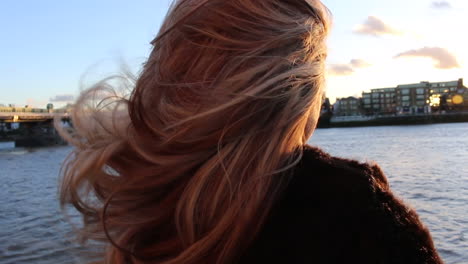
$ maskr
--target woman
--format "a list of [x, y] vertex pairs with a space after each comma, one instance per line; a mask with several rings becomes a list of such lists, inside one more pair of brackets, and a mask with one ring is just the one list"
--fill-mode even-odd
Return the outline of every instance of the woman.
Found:
[[327, 9], [317, 0], [180, 0], [173, 4], [157, 37], [152, 43], [154, 48], [129, 97], [112, 96], [114, 81], [105, 80], [83, 93], [76, 105], [73, 117], [75, 131], [63, 134], [76, 148], [64, 166], [61, 193], [62, 206], [71, 203], [82, 213], [84, 221], [83, 238], [101, 241], [105, 244], [102, 255], [104, 263], [405, 263], [441, 263], [428, 231], [423, 227], [416, 214], [393, 196], [381, 171], [377, 166], [332, 157], [305, 144], [316, 126], [323, 93], [324, 65], [326, 54], [325, 40], [329, 29]]

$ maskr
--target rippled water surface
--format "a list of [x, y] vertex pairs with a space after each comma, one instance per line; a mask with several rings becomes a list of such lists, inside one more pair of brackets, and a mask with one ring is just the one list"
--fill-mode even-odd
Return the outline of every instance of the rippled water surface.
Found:
[[[446, 263], [468, 263], [468, 123], [432, 125], [327, 129], [317, 130], [309, 143], [321, 147], [333, 155], [379, 163], [389, 179], [392, 189], [402, 198], [414, 207], [431, 231], [438, 249]], [[32, 150], [10, 149], [0, 144], [0, 264], [43, 263], [81, 263], [78, 259], [78, 247], [70, 241], [67, 235], [71, 229], [60, 213], [57, 200], [57, 177], [60, 164], [70, 150], [70, 147], [57, 147]]]
[[39, 263], [43, 264], [56, 263], [79, 263], [72, 252], [79, 248], [72, 244], [66, 236], [71, 227], [64, 221], [57, 202], [57, 188], [58, 172], [61, 162], [71, 149], [68, 147], [61, 147], [57, 148], [46, 148], [33, 150], [19, 149], [0, 149], [0, 156], [0, 264]]

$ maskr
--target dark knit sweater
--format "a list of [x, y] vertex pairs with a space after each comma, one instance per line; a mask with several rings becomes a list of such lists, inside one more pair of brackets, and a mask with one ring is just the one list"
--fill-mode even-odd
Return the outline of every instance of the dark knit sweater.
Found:
[[429, 230], [422, 224], [414, 210], [408, 207], [391, 192], [386, 178], [378, 166], [340, 158], [333, 157], [316, 148], [307, 146], [302, 159], [295, 169], [289, 184], [275, 205], [264, 227], [242, 258], [240, 263], [443, 263], [434, 247]]

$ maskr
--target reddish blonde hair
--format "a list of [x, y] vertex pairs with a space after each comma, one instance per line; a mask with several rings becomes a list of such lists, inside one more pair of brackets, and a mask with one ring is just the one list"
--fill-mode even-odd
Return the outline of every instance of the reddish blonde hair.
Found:
[[[301, 157], [301, 148], [313, 132], [321, 103], [324, 63], [326, 55], [325, 40], [329, 26], [326, 8], [317, 0], [179, 0], [172, 5], [158, 36], [152, 43], [154, 47], [140, 75], [136, 79], [120, 77], [103, 80], [83, 93], [76, 103], [72, 118], [74, 130], [60, 132], [75, 147], [62, 168], [61, 205], [73, 204], [84, 217], [83, 238], [101, 241], [108, 245], [102, 255], [104, 263], [231, 263], [236, 261], [258, 232], [282, 188], [286, 185], [288, 173]], [[115, 87], [116, 83], [125, 83], [134, 88], [128, 96], [117, 94]]]

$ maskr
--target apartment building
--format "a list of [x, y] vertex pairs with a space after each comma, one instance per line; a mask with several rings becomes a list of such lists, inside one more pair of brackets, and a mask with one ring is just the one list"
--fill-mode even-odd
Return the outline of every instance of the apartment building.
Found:
[[361, 100], [358, 98], [354, 97], [350, 96], [352, 97], [342, 98], [337, 98], [335, 103], [333, 107], [333, 112], [334, 116], [357, 116], [362, 115], [362, 111]]
[[365, 115], [373, 115], [378, 114], [387, 115], [429, 113], [436, 111], [468, 110], [468, 88], [463, 85], [463, 78], [455, 81], [439, 82], [423, 82], [412, 84], [397, 85], [397, 87], [372, 89], [371, 92], [362, 92], [362, 110]]

